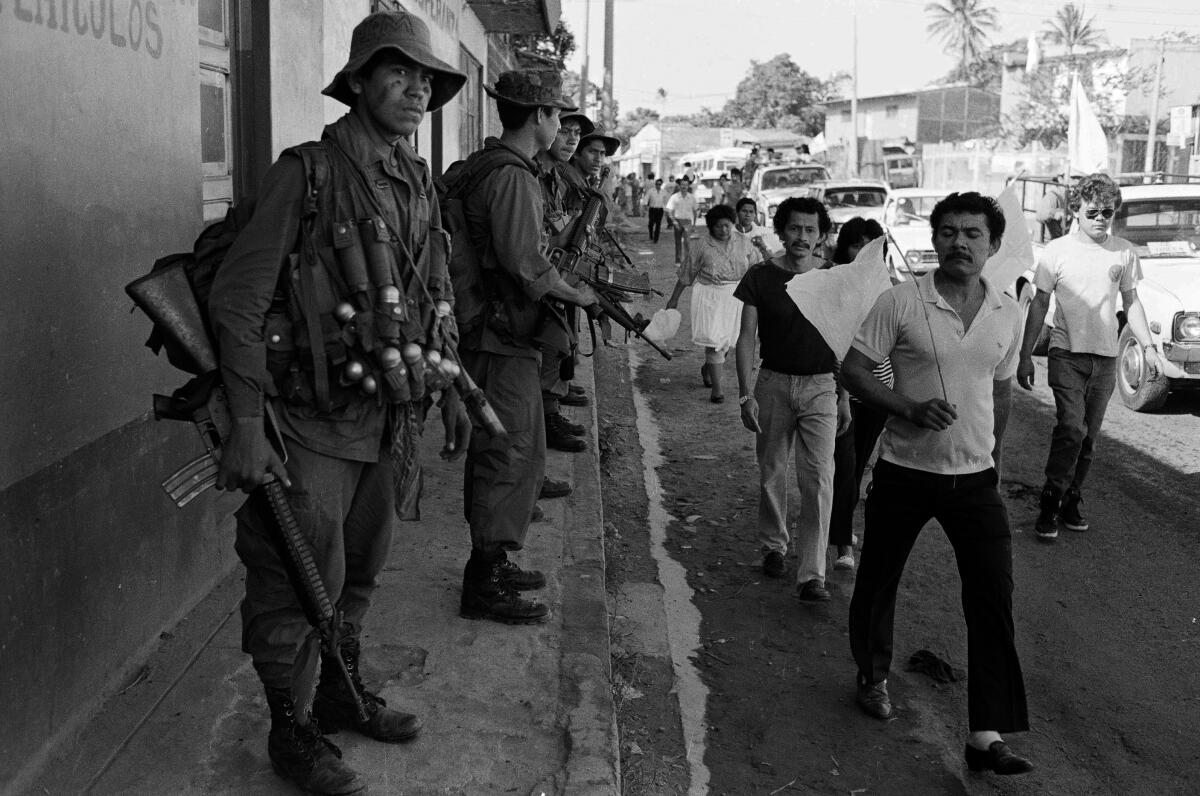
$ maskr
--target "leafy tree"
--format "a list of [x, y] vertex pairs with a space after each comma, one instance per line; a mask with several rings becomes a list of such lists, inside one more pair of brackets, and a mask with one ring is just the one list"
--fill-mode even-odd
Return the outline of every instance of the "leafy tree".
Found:
[[566, 61], [576, 49], [575, 36], [561, 18], [552, 34], [513, 34], [510, 39], [513, 48], [532, 61], [542, 61], [562, 69]]
[[1095, 16], [1084, 18], [1084, 8], [1071, 3], [1067, 3], [1056, 11], [1054, 18], [1047, 22], [1047, 39], [1052, 43], [1065, 46], [1069, 57], [1077, 50], [1098, 50], [1105, 40], [1105, 34], [1095, 26]]
[[734, 97], [728, 101], [720, 112], [715, 114], [705, 109], [701, 115], [723, 122], [723, 126], [775, 127], [793, 130], [803, 134], [814, 135], [822, 130], [824, 125], [824, 113], [817, 105], [838, 96], [842, 77], [836, 76], [828, 80], [822, 80], [806, 72], [794, 63], [788, 54], [779, 54], [763, 64], [752, 60], [746, 76], [739, 84]]
[[987, 43], [989, 34], [999, 28], [995, 8], [983, 5], [981, 0], [944, 0], [943, 3], [927, 3], [925, 10], [932, 20], [927, 26], [927, 31], [942, 40], [948, 53], [957, 55], [960, 69], [979, 58]]

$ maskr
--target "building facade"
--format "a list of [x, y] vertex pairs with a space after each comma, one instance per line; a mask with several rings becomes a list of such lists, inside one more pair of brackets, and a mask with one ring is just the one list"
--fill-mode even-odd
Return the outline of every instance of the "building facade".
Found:
[[205, 223], [222, 217], [230, 204], [251, 201], [266, 170], [282, 148], [318, 137], [346, 108], [318, 93], [345, 63], [353, 26], [376, 8], [404, 8], [428, 23], [436, 55], [468, 72], [468, 84], [458, 98], [425, 119], [414, 140], [435, 173], [479, 146], [493, 124], [481, 86], [512, 61], [505, 34], [551, 31], [559, 16], [558, 0], [399, 0], [15, 0], [0, 3], [0, 70], [4, 75], [0, 121], [0, 250], [5, 267], [0, 275], [0, 408], [6, 421], [0, 427], [0, 593], [4, 606], [0, 648], [0, 686], [8, 714], [0, 730], [0, 791], [17, 790], [139, 666], [165, 632], [236, 568], [230, 515], [241, 497], [207, 494], [178, 511], [158, 486], [165, 476], [201, 452], [194, 430], [181, 423], [157, 423], [149, 410], [151, 394], [177, 388], [186, 377], [142, 347], [150, 327], [122, 290], [164, 254], [188, 249]]

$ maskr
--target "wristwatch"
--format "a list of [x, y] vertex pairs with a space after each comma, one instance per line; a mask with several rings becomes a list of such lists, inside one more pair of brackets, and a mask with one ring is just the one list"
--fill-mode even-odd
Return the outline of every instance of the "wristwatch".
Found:
[[745, 403], [753, 398], [753, 395], [744, 395], [739, 397], [738, 401], [740, 406], [745, 404]]

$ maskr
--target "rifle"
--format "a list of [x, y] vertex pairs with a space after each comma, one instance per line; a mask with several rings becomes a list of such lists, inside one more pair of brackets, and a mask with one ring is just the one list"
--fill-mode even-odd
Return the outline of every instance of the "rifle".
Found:
[[[215, 483], [222, 444], [232, 429], [232, 419], [219, 373], [215, 348], [203, 323], [201, 313], [181, 261], [131, 282], [125, 291], [145, 313], [192, 357], [202, 373], [170, 396], [153, 395], [155, 419], [193, 421], [207, 451], [166, 478], [161, 486], [181, 509]], [[369, 718], [339, 649], [342, 638], [342, 615], [330, 599], [315, 560], [314, 547], [298, 525], [282, 482], [269, 473], [266, 482], [254, 491], [269, 505], [278, 539], [292, 567], [297, 592], [327, 660], [335, 661], [353, 699], [361, 722]], [[279, 431], [269, 407], [265, 418], [267, 435], [282, 458], [286, 456]], [[309, 705], [312, 695], [297, 699], [298, 704]]]
[[[630, 294], [646, 295], [654, 292], [647, 274], [632, 274], [607, 267], [603, 252], [592, 239], [604, 205], [603, 196], [597, 192], [592, 192], [565, 243], [550, 250], [548, 258], [570, 284], [575, 285], [582, 282], [591, 286], [598, 297], [598, 310], [589, 310], [589, 317], [604, 315], [648, 344], [668, 361], [672, 355], [642, 333], [649, 322], [633, 318], [618, 302], [631, 298]], [[618, 249], [628, 262], [632, 263], [618, 244]]]

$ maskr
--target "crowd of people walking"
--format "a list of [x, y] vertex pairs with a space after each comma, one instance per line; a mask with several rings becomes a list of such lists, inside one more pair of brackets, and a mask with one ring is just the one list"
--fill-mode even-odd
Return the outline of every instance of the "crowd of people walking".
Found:
[[[887, 689], [897, 589], [909, 552], [928, 519], [938, 519], [953, 545], [962, 584], [969, 653], [967, 765], [1010, 775], [1033, 768], [1001, 736], [1029, 729], [1026, 696], [1014, 636], [1011, 534], [998, 486], [1012, 379], [1032, 386], [1030, 351], [1047, 311], [1046, 296], [1058, 296], [1049, 372], [1058, 410], [1036, 533], [1053, 541], [1059, 525], [1085, 531], [1081, 493], [1112, 382], [1117, 296], [1152, 368], [1156, 358], [1136, 290], [1141, 271], [1133, 248], [1107, 232], [1121, 193], [1103, 174], [1082, 179], [1065, 202], [1075, 231], [1051, 243], [1037, 270], [1038, 295], [1023, 330], [1017, 305], [981, 274], [1005, 235], [1005, 218], [995, 200], [977, 193], [953, 193], [936, 206], [929, 223], [939, 268], [881, 293], [845, 351], [836, 348], [794, 299], [818, 269], [854, 269], [882, 228], [861, 218], [842, 225], [830, 261], [824, 256], [833, 223], [817, 198], [787, 198], [763, 229], [737, 169], [721, 180], [696, 242], [697, 206], [687, 170], [666, 190], [663, 178], [606, 180], [605, 163], [620, 143], [564, 97], [561, 73], [544, 68], [505, 72], [487, 87], [503, 130], [436, 181], [408, 141], [426, 114], [450, 102], [467, 78], [432, 54], [425, 24], [404, 12], [378, 12], [354, 29], [348, 62], [323, 92], [349, 108], [316, 142], [286, 150], [266, 176], [256, 211], [219, 270], [209, 305], [232, 422], [216, 484], [251, 494], [237, 515], [237, 551], [247, 570], [242, 643], [263, 686], [271, 717], [268, 750], [274, 770], [305, 792], [359, 794], [366, 784], [324, 735], [344, 728], [386, 743], [403, 743], [420, 733], [420, 719], [388, 705], [361, 681], [361, 637], [396, 519], [420, 498], [411, 467], [424, 415], [438, 407], [445, 433], [444, 458], [463, 461], [464, 562], [459, 608], [462, 617], [516, 625], [545, 622], [551, 608], [531, 595], [546, 586], [546, 574], [518, 564], [540, 497], [562, 497], [571, 486], [545, 478], [546, 448], [583, 453], [586, 432], [559, 413], [561, 405], [586, 405], [590, 398], [572, 384], [579, 312], [601, 303], [592, 286], [555, 266], [566, 245], [577, 247], [581, 216], [593, 236], [613, 210], [648, 214], [648, 240], [658, 243], [663, 220], [673, 232], [677, 280], [666, 306], [676, 308], [689, 287], [692, 340], [705, 351], [700, 378], [713, 405], [725, 402], [724, 361], [734, 350], [740, 421], [755, 436], [760, 475], [758, 533], [764, 575], [783, 579], [794, 564], [797, 596], [806, 603], [829, 602], [826, 564], [858, 571], [848, 619], [859, 707], [880, 720], [894, 714]], [[283, 484], [341, 624], [333, 639], [314, 632], [262, 493], [268, 484]], [[859, 561], [852, 521], [866, 464], [877, 448]], [[793, 458], [800, 499], [795, 534], [788, 532], [788, 487]]]

